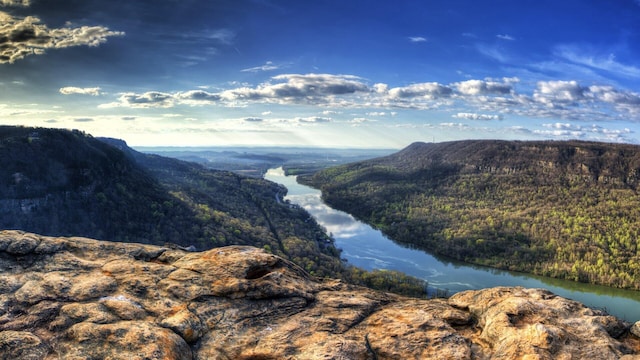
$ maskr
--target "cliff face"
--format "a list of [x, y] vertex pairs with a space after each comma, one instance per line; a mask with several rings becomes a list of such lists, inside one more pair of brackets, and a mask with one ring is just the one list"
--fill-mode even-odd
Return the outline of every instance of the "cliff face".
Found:
[[0, 235], [0, 352], [5, 359], [387, 359], [558, 359], [599, 359], [636, 358], [640, 351], [640, 339], [629, 333], [630, 324], [543, 290], [516, 288], [498, 288], [460, 293], [449, 299], [419, 300], [381, 293], [331, 280], [318, 282], [292, 263], [252, 247], [233, 246], [195, 253], [146, 245], [104, 242], [82, 238], [55, 238], [15, 231], [2, 231]]

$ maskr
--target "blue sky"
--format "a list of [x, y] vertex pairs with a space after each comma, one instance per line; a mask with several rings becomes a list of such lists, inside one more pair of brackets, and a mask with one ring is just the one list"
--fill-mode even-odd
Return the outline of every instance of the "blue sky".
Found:
[[119, 137], [134, 146], [172, 145], [177, 146], [306, 146], [374, 148], [401, 148], [415, 141], [442, 141], [462, 139], [577, 139], [640, 144], [640, 0], [539, 1], [466, 0], [342, 1], [338, 0], [294, 1], [258, 0], [110, 0], [0, 0], [0, 123], [7, 124], [81, 129], [96, 136]]

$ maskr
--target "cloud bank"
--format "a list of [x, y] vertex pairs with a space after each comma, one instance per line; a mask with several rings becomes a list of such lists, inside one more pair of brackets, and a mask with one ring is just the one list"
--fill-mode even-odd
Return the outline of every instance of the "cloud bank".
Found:
[[317, 105], [330, 108], [407, 109], [424, 110], [437, 109], [454, 111], [453, 118], [470, 120], [500, 120], [507, 114], [530, 117], [575, 120], [611, 120], [620, 119], [640, 121], [640, 94], [608, 85], [595, 85], [585, 86], [574, 80], [562, 81], [539, 81], [529, 93], [518, 91], [519, 78], [487, 79], [475, 79], [447, 84], [432, 82], [418, 83], [397, 87], [379, 83], [368, 85], [365, 79], [351, 75], [313, 74], [284, 74], [272, 77], [270, 81], [253, 87], [246, 86], [215, 92], [197, 90], [169, 93], [154, 91], [143, 93], [122, 93], [116, 102], [105, 104], [100, 107], [165, 108], [182, 105], [195, 106], [209, 105], [231, 107], [244, 106], [254, 103], [268, 103], [286, 105]]

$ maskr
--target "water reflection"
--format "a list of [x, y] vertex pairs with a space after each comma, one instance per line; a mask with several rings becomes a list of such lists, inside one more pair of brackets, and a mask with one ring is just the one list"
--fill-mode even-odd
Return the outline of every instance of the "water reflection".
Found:
[[403, 247], [386, 238], [382, 233], [359, 221], [349, 214], [331, 208], [322, 202], [320, 191], [298, 184], [294, 176], [285, 176], [282, 168], [268, 170], [265, 178], [288, 187], [288, 195], [284, 198], [305, 208], [334, 237], [337, 247], [343, 250], [342, 255], [349, 263], [368, 270], [381, 269], [394, 269], [427, 280], [430, 286], [455, 292], [471, 289], [477, 289], [498, 286], [520, 286], [532, 288], [545, 288], [563, 297], [574, 299], [590, 306], [605, 309], [618, 317], [632, 321], [640, 320], [640, 292], [623, 290], [535, 276], [470, 265], [439, 258], [422, 251]]

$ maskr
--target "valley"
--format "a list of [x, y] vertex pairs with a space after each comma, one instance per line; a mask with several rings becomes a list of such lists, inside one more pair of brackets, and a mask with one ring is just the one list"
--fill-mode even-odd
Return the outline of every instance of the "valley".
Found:
[[381, 230], [385, 234], [399, 243], [469, 263], [575, 281], [636, 290], [640, 289], [640, 249], [638, 241], [640, 201], [638, 190], [640, 175], [640, 147], [632, 145], [596, 143], [574, 141], [564, 142], [471, 141], [436, 143], [416, 143], [390, 156], [330, 168], [309, 176], [300, 176], [299, 181], [321, 190], [324, 201], [334, 208], [345, 211]]
[[300, 207], [283, 206], [279, 197], [287, 191], [284, 187], [257, 177], [250, 177], [228, 171], [211, 169], [197, 163], [135, 151], [120, 139], [96, 138], [84, 132], [54, 129], [0, 126], [0, 229], [17, 229], [50, 236], [79, 236], [119, 242], [132, 242], [191, 249], [199, 251], [230, 245], [247, 245], [259, 248], [292, 261], [313, 276], [343, 279], [348, 282], [366, 285], [382, 290], [420, 297], [425, 295], [426, 282], [397, 272], [370, 272], [343, 264], [339, 251], [321, 227]]
[[349, 214], [332, 208], [322, 201], [320, 191], [298, 183], [295, 176], [286, 176], [280, 167], [268, 171], [265, 178], [288, 187], [288, 191], [285, 199], [304, 208], [335, 238], [335, 246], [341, 250], [341, 256], [350, 264], [368, 270], [397, 270], [427, 281], [429, 285], [429, 296], [449, 296], [458, 292], [504, 286], [521, 286], [527, 288], [543, 288], [563, 297], [575, 300], [594, 308], [603, 309], [619, 318], [629, 320], [640, 319], [640, 292], [533, 275], [474, 265], [435, 255], [416, 248], [396, 243], [381, 232], [358, 220]]

